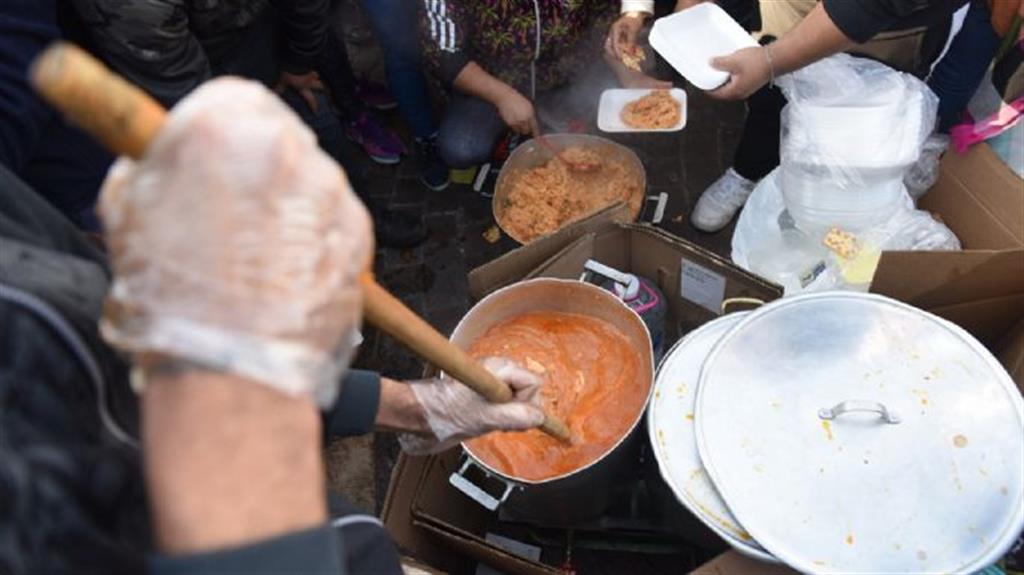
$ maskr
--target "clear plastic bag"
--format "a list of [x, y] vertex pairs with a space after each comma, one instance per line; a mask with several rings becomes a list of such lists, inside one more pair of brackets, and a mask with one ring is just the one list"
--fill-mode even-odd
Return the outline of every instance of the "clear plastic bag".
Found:
[[732, 240], [732, 259], [737, 265], [782, 285], [786, 295], [834, 289], [867, 290], [881, 251], [889, 250], [919, 250], [940, 251], [961, 249], [960, 242], [949, 228], [924, 211], [914, 209], [910, 196], [902, 189], [896, 208], [883, 221], [854, 233], [861, 248], [861, 256], [851, 261], [839, 258], [823, 245], [824, 232], [807, 231], [799, 228], [787, 209], [780, 184], [781, 167], [762, 180], [749, 198], [739, 218]]
[[878, 62], [841, 54], [820, 61], [780, 78], [778, 83], [789, 101], [782, 113], [781, 164], [780, 183], [787, 208], [801, 230], [820, 231], [836, 226], [855, 231], [869, 228], [893, 213], [904, 195], [903, 175], [918, 160], [923, 144], [934, 129], [938, 99], [925, 84], [913, 76], [898, 72]]

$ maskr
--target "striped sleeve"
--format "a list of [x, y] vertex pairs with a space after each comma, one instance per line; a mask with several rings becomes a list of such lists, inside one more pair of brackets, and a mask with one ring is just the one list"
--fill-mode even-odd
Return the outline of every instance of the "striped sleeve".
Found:
[[423, 0], [427, 18], [426, 23], [430, 42], [438, 55], [439, 61], [441, 78], [447, 85], [451, 85], [462, 70], [471, 60], [466, 50], [465, 40], [463, 36], [463, 7], [458, 0]]

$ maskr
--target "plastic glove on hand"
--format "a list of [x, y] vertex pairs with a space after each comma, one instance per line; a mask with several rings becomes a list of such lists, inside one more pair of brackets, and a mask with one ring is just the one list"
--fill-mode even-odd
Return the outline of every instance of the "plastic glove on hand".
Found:
[[418, 401], [423, 409], [433, 437], [409, 434], [402, 434], [399, 438], [403, 450], [414, 455], [419, 455], [442, 452], [462, 441], [497, 430], [512, 431], [526, 430], [539, 426], [544, 420], [544, 412], [534, 403], [543, 380], [535, 374], [504, 358], [488, 358], [481, 362], [483, 366], [513, 389], [514, 399], [506, 403], [491, 403], [464, 385], [447, 377], [440, 379], [410, 384]]
[[115, 275], [100, 329], [114, 346], [133, 353], [154, 354], [252, 378], [284, 392], [315, 397], [322, 406], [333, 400], [338, 380], [352, 353], [351, 341], [361, 319], [361, 295], [357, 276], [367, 268], [372, 250], [371, 224], [366, 210], [353, 193], [343, 172], [318, 146], [315, 137], [292, 111], [260, 84], [234, 79], [218, 79], [201, 86], [171, 111], [166, 124], [141, 161], [120, 158], [105, 181], [100, 203]]

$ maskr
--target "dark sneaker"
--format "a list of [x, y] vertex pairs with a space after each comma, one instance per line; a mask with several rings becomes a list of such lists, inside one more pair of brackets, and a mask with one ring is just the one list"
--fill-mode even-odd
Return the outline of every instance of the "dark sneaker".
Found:
[[428, 232], [421, 213], [416, 208], [389, 208], [387, 209], [371, 209], [378, 244], [385, 247], [396, 249], [408, 249], [417, 246], [427, 238]]
[[398, 163], [405, 148], [400, 138], [371, 114], [367, 112], [362, 112], [346, 126], [346, 134], [349, 139], [359, 144], [374, 161], [381, 164], [394, 164]]
[[449, 168], [440, 157], [437, 150], [436, 136], [423, 140], [417, 139], [416, 144], [418, 159], [420, 167], [420, 178], [425, 187], [433, 191], [441, 191], [447, 188], [450, 182]]

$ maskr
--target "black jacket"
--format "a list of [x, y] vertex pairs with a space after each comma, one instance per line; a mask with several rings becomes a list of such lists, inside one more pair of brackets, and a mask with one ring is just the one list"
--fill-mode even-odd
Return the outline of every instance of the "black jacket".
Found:
[[117, 71], [167, 105], [172, 105], [205, 80], [223, 73], [221, 66], [236, 57], [250, 31], [258, 25], [269, 8], [275, 8], [282, 39], [281, 53], [282, 67], [288, 71], [298, 73], [310, 71], [327, 42], [329, 0], [73, 0], [74, 5], [91, 34], [96, 52]]
[[907, 29], [930, 26], [942, 21], [970, 0], [823, 0], [825, 10], [835, 25], [849, 38], [859, 43], [865, 43], [878, 33], [898, 29]]

